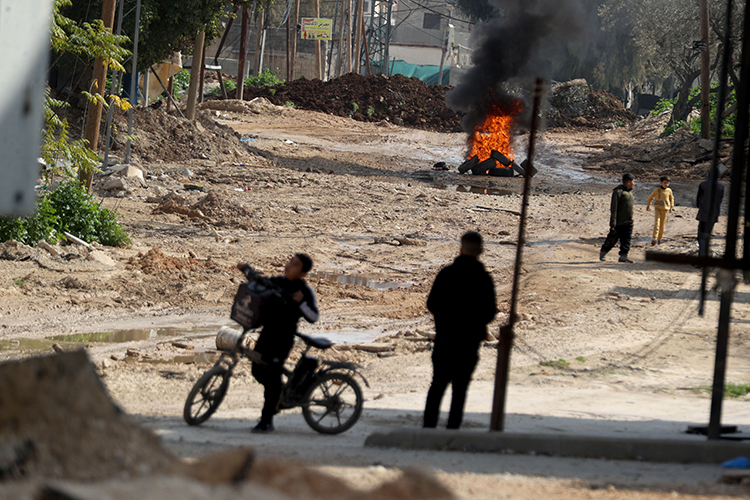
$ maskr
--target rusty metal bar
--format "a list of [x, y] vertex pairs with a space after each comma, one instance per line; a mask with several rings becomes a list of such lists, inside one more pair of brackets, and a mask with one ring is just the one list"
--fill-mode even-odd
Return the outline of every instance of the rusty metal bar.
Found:
[[[714, 139], [714, 148], [712, 152], [711, 171], [711, 177], [712, 181], [707, 200], [710, 214], [712, 214], [714, 205], [716, 201], [717, 185], [719, 177], [718, 166], [720, 141], [722, 133], [723, 113], [727, 87], [728, 72], [731, 56], [731, 27], [733, 0], [728, 0], [727, 7], [725, 34], [723, 45], [722, 64], [720, 72], [720, 85], [717, 105], [716, 128]], [[702, 271], [698, 316], [703, 316], [704, 310], [708, 269], [704, 267]], [[713, 224], [709, 218], [708, 231], [704, 248], [706, 255], [710, 255], [710, 243]], [[707, 123], [706, 130], [710, 129]], [[698, 234], [699, 239], [703, 236]]]
[[[524, 175], [524, 183], [518, 239], [510, 304], [510, 311], [508, 323], [500, 327], [493, 404], [490, 426], [491, 431], [503, 431], [504, 427], [505, 406], [510, 365], [510, 353], [512, 348], [514, 334], [513, 327], [517, 317], [516, 311], [522, 259], [522, 250], [525, 243], [525, 231], [530, 183], [532, 168], [527, 168]], [[534, 90], [532, 112], [527, 159], [529, 167], [533, 165], [535, 138], [541, 97], [543, 92], [543, 80], [538, 77]]]

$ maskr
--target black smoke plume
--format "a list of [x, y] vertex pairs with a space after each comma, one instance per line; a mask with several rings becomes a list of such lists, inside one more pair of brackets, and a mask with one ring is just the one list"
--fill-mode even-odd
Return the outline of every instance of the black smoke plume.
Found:
[[466, 132], [471, 133], [475, 127], [484, 123], [487, 109], [493, 104], [501, 107], [518, 98], [517, 92], [509, 93], [511, 87], [530, 91], [537, 77], [548, 78], [562, 62], [569, 43], [582, 33], [586, 16], [583, 10], [583, 0], [490, 0], [497, 12], [496, 16], [476, 26], [470, 38], [473, 66], [464, 74], [456, 87], [447, 94], [446, 101], [449, 107], [464, 115], [462, 126]]

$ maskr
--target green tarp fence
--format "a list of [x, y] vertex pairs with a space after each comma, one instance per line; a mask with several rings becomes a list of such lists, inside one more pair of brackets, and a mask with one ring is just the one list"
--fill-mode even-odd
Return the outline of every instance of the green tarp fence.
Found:
[[[429, 65], [420, 65], [410, 64], [400, 60], [391, 61], [389, 74], [401, 74], [408, 77], [415, 77], [430, 85], [438, 85], [439, 66]], [[442, 85], [448, 85], [450, 80], [450, 68], [446, 66], [443, 68]], [[375, 63], [374, 66], [380, 66], [380, 63]]]

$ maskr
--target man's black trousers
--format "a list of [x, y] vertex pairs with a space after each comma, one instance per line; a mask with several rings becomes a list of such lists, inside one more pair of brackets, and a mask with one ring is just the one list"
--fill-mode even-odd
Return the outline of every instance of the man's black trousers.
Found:
[[620, 245], [619, 256], [627, 256], [630, 249], [633, 229], [633, 225], [619, 225], [610, 230], [601, 248], [601, 253], [608, 253], [615, 245], [619, 239]]
[[273, 417], [276, 413], [282, 390], [282, 363], [275, 360], [264, 365], [257, 363], [252, 363], [252, 374], [257, 381], [264, 386], [264, 403], [261, 415], [261, 423], [266, 424], [272, 422]]
[[471, 377], [478, 360], [475, 354], [471, 356], [464, 356], [462, 360], [457, 357], [443, 356], [433, 356], [433, 379], [427, 395], [424, 417], [424, 427], [432, 428], [436, 427], [439, 416], [441, 402], [448, 384], [452, 384], [452, 397], [447, 427], [449, 429], [458, 429], [461, 425], [466, 396]]

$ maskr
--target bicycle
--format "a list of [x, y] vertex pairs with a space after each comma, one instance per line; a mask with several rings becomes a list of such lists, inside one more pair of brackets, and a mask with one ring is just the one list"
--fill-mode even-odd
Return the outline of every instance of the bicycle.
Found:
[[[302, 340], [306, 346], [299, 360], [292, 370], [282, 367], [282, 374], [285, 378], [278, 410], [301, 407], [304, 420], [315, 431], [325, 434], [339, 434], [351, 428], [361, 416], [363, 405], [362, 391], [354, 376], [359, 376], [369, 388], [369, 383], [352, 362], [320, 360], [307, 354], [311, 348], [326, 350], [335, 344], [326, 338], [309, 336], [296, 332], [296, 336]], [[263, 362], [260, 354], [244, 344], [253, 322], [245, 322], [242, 332], [231, 350], [222, 353], [216, 363], [197, 380], [187, 397], [183, 412], [183, 419], [190, 425], [200, 425], [214, 414], [225, 397], [233, 371], [243, 357], [255, 363]], [[273, 290], [275, 286], [251, 270], [246, 272], [250, 281], [258, 282], [277, 295], [279, 290]], [[238, 302], [242, 294], [238, 292], [233, 309], [233, 315]]]

